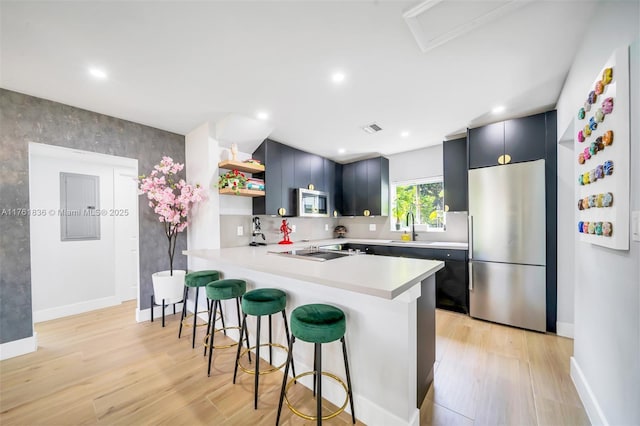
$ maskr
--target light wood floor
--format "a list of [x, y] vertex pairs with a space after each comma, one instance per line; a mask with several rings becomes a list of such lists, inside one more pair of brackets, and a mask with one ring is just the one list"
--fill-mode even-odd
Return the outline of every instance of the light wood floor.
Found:
[[421, 425], [590, 425], [589, 421], [569, 374], [569, 359], [573, 352], [573, 340], [554, 335], [537, 333], [476, 320], [464, 315], [438, 310], [436, 318], [437, 331], [435, 379], [421, 410]]
[[[259, 410], [253, 410], [253, 376], [239, 372], [237, 385], [231, 384], [235, 353], [233, 349], [216, 352], [211, 377], [206, 376], [206, 360], [202, 355], [202, 348], [191, 349], [189, 337], [177, 340], [178, 316], [169, 316], [164, 330], [159, 322], [137, 324], [134, 319], [135, 303], [129, 302], [115, 307], [37, 324], [39, 348], [37, 352], [0, 362], [0, 425], [152, 424], [219, 425], [274, 425], [282, 374], [278, 373], [261, 376]], [[497, 424], [514, 425], [536, 424], [541, 425], [589, 424], [569, 377], [568, 366], [572, 348], [571, 340], [486, 323], [444, 311], [437, 311], [437, 359], [434, 383], [421, 410], [421, 424], [448, 425]], [[309, 390], [295, 385], [292, 399], [312, 413], [315, 406]], [[284, 407], [281, 425], [308, 424]], [[351, 424], [350, 415], [343, 413], [330, 424]], [[204, 328], [199, 328], [199, 336], [204, 335]], [[335, 408], [326, 403], [325, 410]]]

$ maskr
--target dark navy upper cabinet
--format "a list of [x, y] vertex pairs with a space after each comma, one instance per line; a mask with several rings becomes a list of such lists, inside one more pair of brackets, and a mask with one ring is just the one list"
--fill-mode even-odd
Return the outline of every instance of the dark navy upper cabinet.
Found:
[[388, 159], [380, 157], [370, 159], [342, 165], [342, 214], [349, 216], [387, 216], [389, 207], [389, 166]]
[[468, 130], [469, 169], [498, 165], [499, 157], [504, 155], [504, 123], [500, 122], [485, 126]]
[[265, 179], [265, 197], [253, 197], [253, 214], [292, 216], [297, 216], [297, 188], [308, 188], [311, 184], [317, 190], [329, 193], [329, 210], [331, 214], [337, 207], [338, 203], [336, 197], [341, 197], [341, 191], [336, 182], [336, 163], [323, 157], [299, 150], [272, 140], [267, 139], [253, 152], [253, 158], [261, 161], [265, 166], [265, 172], [253, 176]]
[[253, 214], [291, 216], [297, 216], [297, 188], [307, 188], [311, 185], [317, 190], [327, 192], [329, 204], [328, 211], [331, 216], [347, 215], [354, 216], [388, 216], [389, 186], [389, 172], [388, 159], [380, 157], [342, 165], [322, 157], [299, 150], [267, 138], [253, 153], [253, 158], [261, 161], [265, 166], [265, 172], [253, 176], [265, 179], [265, 197], [253, 197]]
[[546, 112], [526, 117], [514, 119], [468, 130], [468, 160], [470, 169], [505, 164], [523, 162], [545, 158]]
[[535, 160], [545, 158], [545, 113], [505, 121], [505, 154], [510, 156], [512, 163]]
[[320, 156], [316, 155], [311, 155], [309, 160], [310, 174], [310, 179], [308, 184], [307, 189], [309, 185], [313, 185], [316, 190], [327, 192], [331, 192], [330, 188], [325, 185], [325, 179], [324, 158]]
[[295, 188], [308, 188], [308, 186], [311, 182], [311, 172], [310, 167], [312, 154], [299, 150], [292, 148], [290, 148], [294, 150], [294, 156], [295, 160], [294, 169], [294, 183], [291, 185]]
[[324, 158], [320, 156], [293, 148], [289, 148], [294, 151], [295, 160], [294, 171], [294, 187], [309, 189], [312, 185], [315, 190], [329, 192], [329, 188], [325, 187], [324, 168]]
[[[341, 201], [342, 193], [341, 173], [342, 169], [340, 167], [338, 175], [338, 164], [326, 158], [322, 158], [323, 162], [324, 178], [324, 182], [321, 190], [329, 193], [329, 204], [328, 209], [330, 216], [337, 216], [341, 214], [342, 199]], [[336, 180], [339, 175], [340, 181]]]
[[254, 152], [252, 156], [256, 159], [261, 161], [265, 166], [265, 172], [258, 174], [254, 174], [254, 177], [263, 178], [265, 182], [265, 197], [253, 197], [253, 214], [292, 216], [296, 214], [295, 208], [296, 206], [295, 193], [292, 186], [294, 178], [295, 150], [288, 146], [272, 140], [266, 139]]
[[339, 163], [335, 163], [331, 161], [335, 173], [333, 186], [335, 190], [334, 194], [332, 195], [332, 199], [334, 203], [334, 207], [331, 214], [334, 216], [339, 216], [343, 214], [343, 183], [343, 165]]
[[468, 207], [468, 187], [467, 164], [467, 138], [461, 138], [443, 142], [443, 170], [444, 190], [445, 210], [452, 211], [467, 211]]
[[356, 216], [356, 163], [342, 164], [342, 215], [349, 216]]

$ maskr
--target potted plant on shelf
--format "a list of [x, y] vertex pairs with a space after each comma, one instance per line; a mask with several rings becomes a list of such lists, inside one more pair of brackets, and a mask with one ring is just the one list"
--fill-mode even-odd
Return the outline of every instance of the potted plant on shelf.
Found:
[[149, 200], [148, 204], [158, 216], [159, 222], [163, 224], [168, 243], [169, 270], [157, 272], [152, 275], [153, 286], [156, 303], [163, 301], [167, 304], [176, 303], [182, 300], [182, 295], [186, 271], [182, 270], [174, 271], [173, 264], [178, 234], [186, 229], [188, 225], [188, 215], [193, 206], [204, 199], [205, 193], [199, 184], [193, 185], [187, 184], [184, 179], [177, 177], [178, 173], [183, 170], [184, 164], [174, 163], [172, 158], [165, 155], [148, 176], [143, 175], [139, 177], [139, 188], [142, 194], [146, 194]]
[[236, 195], [239, 194], [240, 190], [246, 187], [247, 178], [245, 174], [235, 169], [220, 176], [218, 182], [218, 188], [222, 189], [225, 188], [229, 188], [233, 190]]

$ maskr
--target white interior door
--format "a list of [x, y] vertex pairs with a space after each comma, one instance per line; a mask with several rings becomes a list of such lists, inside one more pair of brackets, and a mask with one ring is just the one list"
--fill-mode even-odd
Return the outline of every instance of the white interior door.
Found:
[[115, 168], [114, 173], [114, 209], [113, 214], [115, 237], [115, 277], [117, 297], [122, 301], [137, 299], [139, 284], [139, 232], [138, 209], [137, 181], [136, 170]]

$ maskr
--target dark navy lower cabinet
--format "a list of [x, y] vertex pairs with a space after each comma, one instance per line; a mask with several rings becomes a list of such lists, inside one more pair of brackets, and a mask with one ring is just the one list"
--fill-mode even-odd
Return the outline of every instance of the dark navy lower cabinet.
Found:
[[468, 251], [413, 247], [404, 247], [368, 244], [347, 243], [344, 248], [362, 251], [362, 253], [387, 256], [436, 260], [445, 261], [445, 267], [436, 273], [436, 307], [442, 309], [468, 314], [469, 310], [468, 271]]
[[439, 308], [467, 314], [469, 313], [469, 299], [467, 279], [468, 275], [467, 262], [457, 261], [445, 261], [445, 267], [436, 273], [436, 307]]

